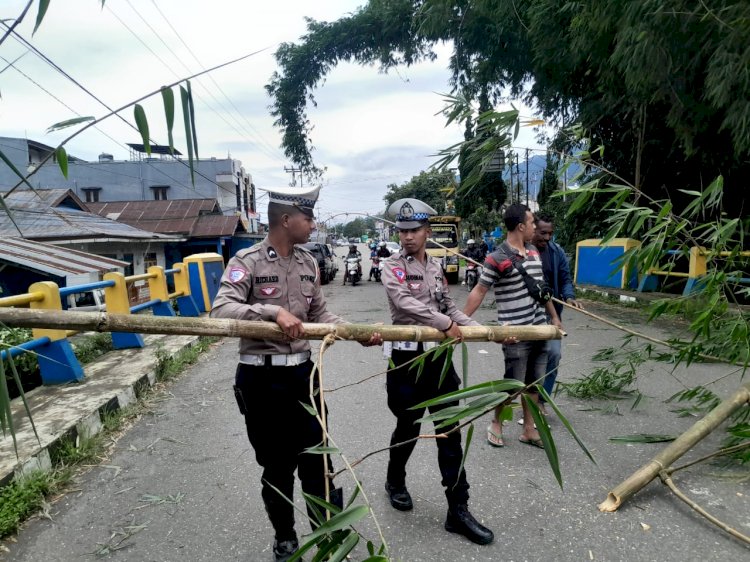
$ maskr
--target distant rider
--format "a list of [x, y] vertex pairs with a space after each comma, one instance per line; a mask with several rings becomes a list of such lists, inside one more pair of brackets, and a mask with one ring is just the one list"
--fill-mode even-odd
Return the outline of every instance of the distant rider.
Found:
[[[361, 253], [357, 250], [357, 246], [354, 244], [350, 244], [349, 248], [349, 252], [345, 258], [345, 263], [347, 259], [356, 258], [361, 259]], [[348, 278], [348, 268], [345, 268], [345, 273], [342, 285], [346, 285], [345, 284]], [[358, 264], [358, 272], [361, 278], [361, 264]]]
[[[477, 247], [476, 243], [474, 239], [469, 239], [467, 242], [467, 248], [464, 252], [464, 256], [465, 256], [481, 264], [484, 261], [485, 255], [481, 248]], [[468, 266], [465, 272], [464, 284], [466, 284], [468, 276]]]

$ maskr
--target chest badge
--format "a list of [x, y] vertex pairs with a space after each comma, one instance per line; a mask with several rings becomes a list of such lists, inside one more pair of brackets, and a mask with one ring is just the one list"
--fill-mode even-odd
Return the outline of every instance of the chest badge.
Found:
[[421, 283], [417, 283], [410, 282], [408, 285], [409, 289], [415, 291], [413, 290], [417, 290], [421, 287]]
[[266, 296], [272, 296], [276, 295], [279, 291], [278, 287], [264, 287], [260, 288], [261, 295], [262, 294]]

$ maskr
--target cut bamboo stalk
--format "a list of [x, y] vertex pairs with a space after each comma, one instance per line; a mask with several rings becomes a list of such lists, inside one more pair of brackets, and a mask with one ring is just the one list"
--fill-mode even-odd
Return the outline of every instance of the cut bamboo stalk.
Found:
[[750, 382], [739, 389], [681, 435], [658, 455], [609, 492], [607, 499], [598, 506], [601, 512], [614, 512], [627, 500], [657, 477], [661, 471], [666, 470], [696, 444], [715, 429], [735, 411], [750, 401]]
[[[56, 311], [6, 308], [0, 308], [0, 324], [15, 327], [27, 327], [104, 332], [121, 332], [238, 337], [253, 339], [287, 340], [277, 323], [228, 319], [112, 314], [101, 312]], [[375, 332], [380, 333], [384, 341], [441, 341], [446, 339], [445, 334], [437, 329], [420, 326], [357, 324], [327, 324], [303, 323], [304, 333], [301, 339], [320, 340], [330, 333], [338, 339], [362, 342], [367, 342]], [[460, 328], [465, 341], [480, 341], [497, 342], [513, 336], [520, 341], [561, 339], [563, 332], [553, 325], [538, 326], [466, 326]]]

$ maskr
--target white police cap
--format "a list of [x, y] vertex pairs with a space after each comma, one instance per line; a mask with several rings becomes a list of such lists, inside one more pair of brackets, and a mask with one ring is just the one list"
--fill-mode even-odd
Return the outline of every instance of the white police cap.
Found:
[[320, 186], [312, 188], [310, 187], [291, 187], [269, 188], [257, 188], [259, 189], [268, 192], [269, 198], [269, 203], [274, 203], [298, 208], [302, 212], [310, 217], [314, 216], [313, 210], [319, 196]]
[[390, 216], [395, 217], [396, 228], [401, 229], [415, 229], [427, 224], [429, 217], [437, 215], [437, 211], [422, 201], [412, 198], [403, 198], [396, 201], [390, 205], [387, 212]]

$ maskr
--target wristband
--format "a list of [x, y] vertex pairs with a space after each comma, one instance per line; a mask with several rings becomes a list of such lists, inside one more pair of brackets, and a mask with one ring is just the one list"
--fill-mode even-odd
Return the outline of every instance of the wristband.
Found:
[[455, 321], [451, 320], [451, 323], [447, 329], [442, 331], [444, 334], [450, 330], [451, 330], [454, 325], [455, 325]]

